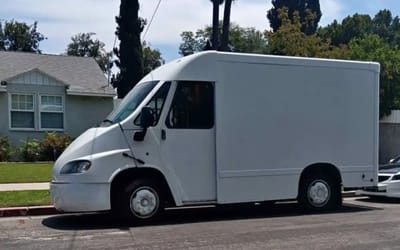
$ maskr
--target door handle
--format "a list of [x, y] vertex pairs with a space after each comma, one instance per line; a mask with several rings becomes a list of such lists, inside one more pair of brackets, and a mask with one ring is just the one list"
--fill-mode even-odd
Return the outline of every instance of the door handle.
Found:
[[166, 140], [166, 133], [165, 129], [162, 129], [161, 132], [161, 138], [162, 140]]

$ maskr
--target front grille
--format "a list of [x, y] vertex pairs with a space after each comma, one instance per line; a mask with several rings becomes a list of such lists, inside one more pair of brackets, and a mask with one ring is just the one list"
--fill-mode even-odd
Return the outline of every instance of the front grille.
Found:
[[389, 179], [391, 177], [389, 176], [383, 175], [379, 175], [378, 178], [378, 182], [383, 182]]

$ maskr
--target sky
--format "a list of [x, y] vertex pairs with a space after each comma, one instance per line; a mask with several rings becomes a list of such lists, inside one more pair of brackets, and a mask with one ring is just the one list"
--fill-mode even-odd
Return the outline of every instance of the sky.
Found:
[[[39, 44], [43, 54], [63, 54], [73, 35], [80, 33], [92, 32], [97, 33], [95, 37], [105, 43], [107, 51], [114, 47], [116, 23], [114, 18], [119, 12], [120, 0], [1, 0], [0, 17], [1, 21], [14, 19], [32, 24], [34, 20], [38, 22], [38, 30], [48, 38]], [[180, 37], [181, 31], [193, 31], [211, 24], [212, 16], [212, 5], [210, 0], [161, 0], [159, 8], [149, 29], [144, 38], [152, 47], [160, 50], [166, 62], [170, 61], [179, 57], [178, 50], [181, 41]], [[325, 26], [335, 20], [341, 21], [345, 17], [356, 13], [374, 16], [379, 10], [389, 9], [393, 16], [400, 16], [400, 0], [320, 0], [321, 10], [323, 14], [319, 25]], [[236, 23], [243, 27], [254, 27], [260, 30], [270, 29], [266, 15], [266, 11], [271, 8], [271, 0], [236, 0], [233, 4], [231, 14], [231, 21]], [[139, 15], [144, 18], [150, 20], [159, 1], [160, 0], [140, 0], [140, 11]], [[222, 18], [223, 9], [221, 7], [220, 14]], [[115, 45], [118, 46], [118, 39]]]

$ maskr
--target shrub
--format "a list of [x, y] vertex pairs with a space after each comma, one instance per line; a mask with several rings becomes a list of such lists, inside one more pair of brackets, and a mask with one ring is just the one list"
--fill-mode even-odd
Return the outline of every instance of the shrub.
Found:
[[19, 150], [23, 159], [23, 161], [29, 162], [38, 161], [40, 158], [40, 151], [41, 153], [40, 143], [38, 140], [34, 139], [31, 140], [29, 139], [25, 141], [23, 141], [23, 145], [19, 148]]
[[47, 161], [55, 161], [65, 149], [72, 141], [71, 137], [65, 134], [59, 134], [55, 132], [48, 132], [43, 139], [40, 144], [41, 152], [41, 159]]
[[1, 137], [0, 135], [0, 161], [8, 161], [10, 157], [11, 146], [8, 137]]

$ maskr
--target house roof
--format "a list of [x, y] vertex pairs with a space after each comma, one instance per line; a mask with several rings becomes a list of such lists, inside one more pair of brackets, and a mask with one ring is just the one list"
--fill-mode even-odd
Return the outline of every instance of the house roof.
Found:
[[38, 70], [56, 79], [67, 86], [67, 93], [73, 95], [106, 96], [114, 96], [115, 92], [111, 86], [109, 86], [106, 78], [97, 63], [93, 58], [56, 55], [51, 55], [17, 52], [8, 52], [0, 51], [0, 81], [6, 81], [24, 73], [35, 70]]

